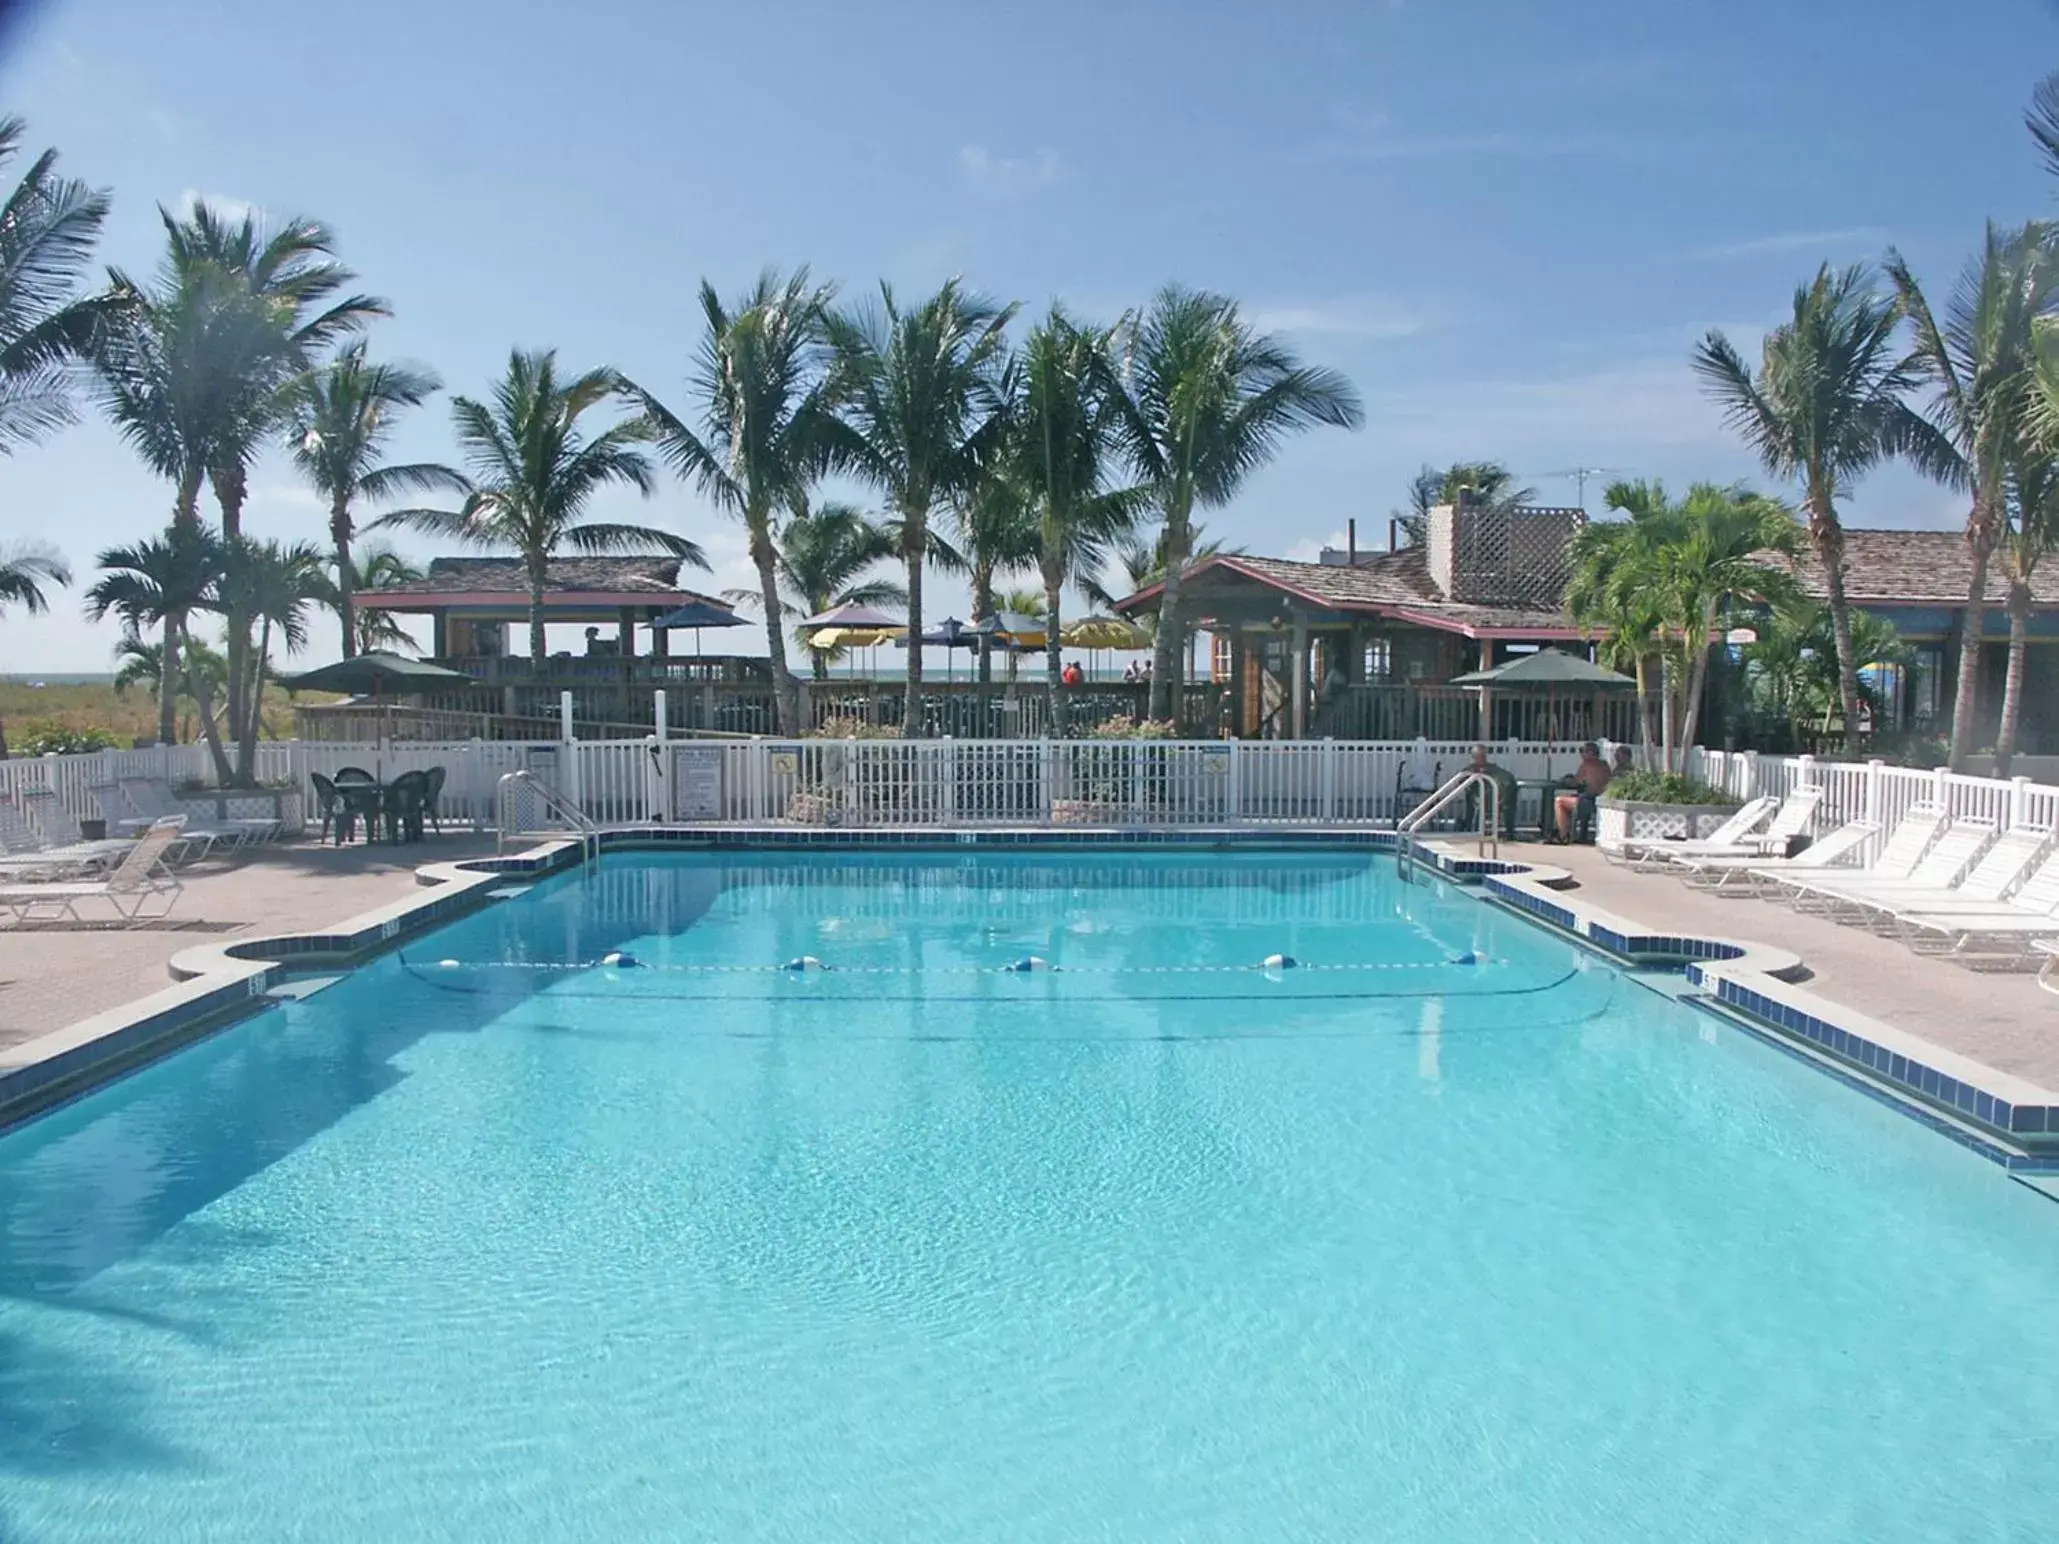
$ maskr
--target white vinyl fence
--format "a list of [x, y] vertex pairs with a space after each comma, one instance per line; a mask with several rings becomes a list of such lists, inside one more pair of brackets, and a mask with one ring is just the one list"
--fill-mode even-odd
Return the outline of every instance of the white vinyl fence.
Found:
[[[1460, 741], [749, 740], [655, 740], [390, 743], [267, 742], [259, 745], [258, 780], [298, 790], [310, 821], [317, 809], [311, 777], [357, 766], [384, 780], [415, 768], [444, 767], [443, 818], [483, 830], [494, 824], [497, 781], [509, 771], [531, 770], [566, 795], [597, 823], [771, 824], [865, 826], [1301, 824], [1387, 825], [1464, 764], [1472, 744]], [[1735, 796], [1781, 795], [1804, 782], [1826, 789], [1816, 829], [1863, 816], [1889, 825], [1919, 801], [1938, 801], [1952, 815], [2059, 830], [2059, 786], [1863, 764], [1697, 750], [1692, 771]], [[123, 777], [161, 777], [176, 784], [212, 781], [204, 747], [179, 747], [0, 760], [0, 798], [47, 786], [80, 819], [100, 814], [91, 789]], [[1522, 780], [1564, 775], [1576, 759], [1566, 747], [1508, 743], [1489, 748], [1494, 761]]]
[[1818, 834], [1851, 819], [1870, 819], [1889, 827], [1918, 802], [1938, 803], [1954, 818], [1984, 818], [2002, 827], [2028, 826], [2047, 831], [2059, 830], [2059, 788], [2020, 778], [2006, 780], [1890, 766], [1880, 762], [1837, 762], [1808, 757], [1772, 757], [1754, 752], [1695, 751], [1693, 772], [1739, 799], [1764, 794], [1783, 796], [1795, 786], [1814, 785], [1825, 791], [1814, 822]]

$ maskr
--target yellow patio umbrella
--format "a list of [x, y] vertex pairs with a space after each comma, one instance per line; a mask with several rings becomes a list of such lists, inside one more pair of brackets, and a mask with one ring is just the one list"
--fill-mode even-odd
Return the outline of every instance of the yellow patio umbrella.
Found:
[[1104, 616], [1088, 616], [1061, 628], [1061, 641], [1067, 645], [1090, 649], [1139, 650], [1151, 646], [1150, 636], [1134, 624], [1124, 619]]

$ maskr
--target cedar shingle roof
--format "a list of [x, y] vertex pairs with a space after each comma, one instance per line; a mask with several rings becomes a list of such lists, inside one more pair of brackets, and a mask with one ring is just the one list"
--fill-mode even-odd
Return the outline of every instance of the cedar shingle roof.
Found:
[[[657, 604], [688, 593], [677, 588], [680, 559], [665, 555], [559, 557], [551, 560], [546, 571], [546, 593], [649, 593]], [[424, 578], [379, 588], [382, 596], [527, 593], [528, 582], [522, 560], [510, 557], [440, 557], [431, 560]]]
[[[1846, 592], [1854, 605], [1900, 603], [1963, 607], [1971, 575], [1970, 557], [1963, 533], [1955, 530], [1846, 529]], [[2045, 606], [2059, 605], [2059, 565], [2042, 565], [2033, 571], [2031, 586], [2034, 603]], [[1828, 596], [1823, 570], [1811, 552], [1794, 565], [1800, 582], [1811, 595], [1821, 598]], [[1986, 597], [1996, 606], [2006, 601], [2008, 582], [2005, 564], [1993, 560], [1987, 574]]]

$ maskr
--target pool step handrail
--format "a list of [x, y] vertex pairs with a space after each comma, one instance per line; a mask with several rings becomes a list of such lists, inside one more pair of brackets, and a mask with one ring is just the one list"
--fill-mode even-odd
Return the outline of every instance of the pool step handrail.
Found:
[[540, 801], [546, 813], [577, 833], [580, 840], [582, 869], [598, 865], [600, 853], [600, 828], [577, 804], [548, 781], [531, 770], [522, 769], [508, 772], [499, 778], [497, 788], [497, 850], [505, 852], [510, 836], [528, 834], [517, 829], [516, 799], [524, 793]]
[[1478, 851], [1482, 857], [1498, 856], [1498, 844], [1501, 828], [1499, 803], [1501, 791], [1498, 781], [1488, 772], [1465, 769], [1453, 775], [1427, 799], [1399, 821], [1396, 830], [1397, 873], [1405, 878], [1410, 876], [1415, 865], [1415, 832], [1462, 795], [1476, 787], [1481, 790], [1480, 806], [1481, 826], [1478, 836]]

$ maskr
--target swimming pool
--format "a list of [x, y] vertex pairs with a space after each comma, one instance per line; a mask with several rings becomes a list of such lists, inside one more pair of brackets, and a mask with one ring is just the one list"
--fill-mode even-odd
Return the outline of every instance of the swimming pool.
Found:
[[1914, 1539], [2043, 1537], [2059, 1494], [2059, 1211], [1993, 1167], [1865, 1097], [1464, 892], [1395, 884], [1391, 862], [1360, 854], [979, 853], [960, 855], [613, 855], [595, 876], [551, 879], [0, 1138], [0, 1537], [11, 1541], [477, 1539]]

